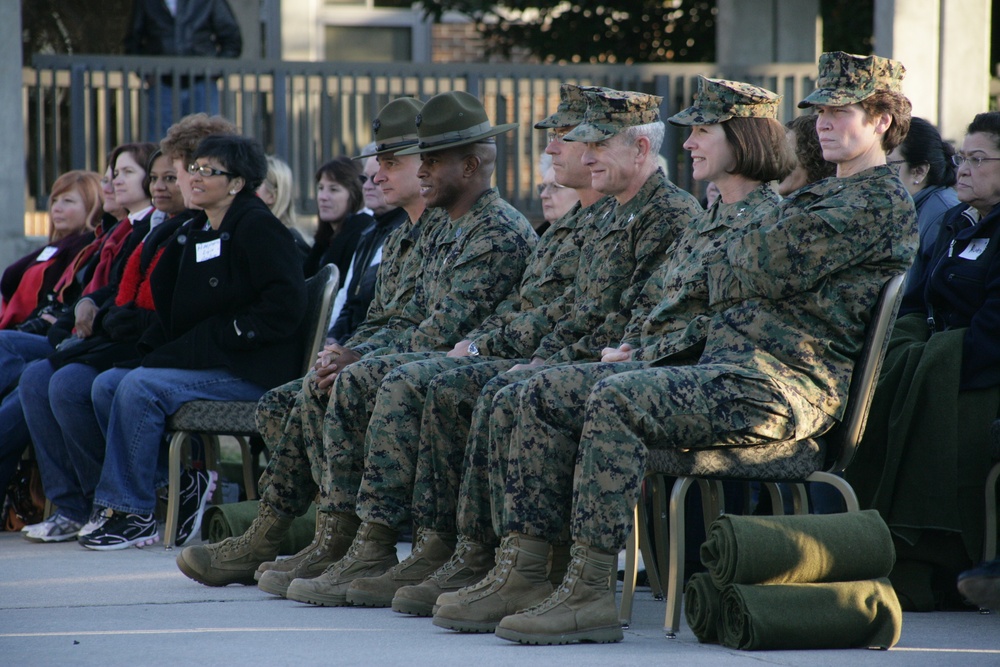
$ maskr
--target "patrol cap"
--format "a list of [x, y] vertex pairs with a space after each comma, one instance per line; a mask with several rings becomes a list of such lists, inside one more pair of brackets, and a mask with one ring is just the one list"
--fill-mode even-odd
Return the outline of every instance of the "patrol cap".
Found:
[[588, 102], [587, 109], [582, 123], [565, 135], [564, 140], [570, 141], [599, 142], [615, 136], [626, 128], [660, 121], [659, 107], [663, 97], [638, 92], [603, 89], [598, 91], [586, 90], [582, 91]]
[[417, 135], [418, 140], [416, 145], [398, 152], [401, 156], [442, 150], [478, 142], [484, 139], [498, 135], [518, 127], [518, 123], [511, 123], [498, 126], [492, 126], [480, 99], [464, 91], [452, 91], [439, 94], [429, 99], [416, 117]]
[[765, 89], [742, 82], [700, 77], [698, 91], [691, 106], [668, 118], [671, 124], [681, 126], [717, 124], [735, 117], [766, 118], [777, 118], [778, 104], [783, 97]]
[[583, 92], [588, 90], [593, 91], [608, 90], [600, 87], [585, 86], [563, 83], [560, 88], [560, 102], [555, 112], [534, 125], [535, 129], [543, 129], [569, 127], [578, 125], [583, 121], [587, 106], [587, 99]]
[[360, 159], [392, 152], [415, 145], [418, 140], [416, 122], [416, 118], [425, 104], [416, 98], [404, 97], [391, 101], [382, 108], [372, 123], [376, 151], [357, 156], [353, 159]]
[[877, 56], [859, 56], [838, 51], [821, 53], [819, 64], [819, 73], [815, 90], [797, 104], [800, 109], [816, 105], [842, 106], [859, 102], [880, 91], [893, 92], [901, 92], [901, 84], [905, 74], [905, 67], [898, 61]]

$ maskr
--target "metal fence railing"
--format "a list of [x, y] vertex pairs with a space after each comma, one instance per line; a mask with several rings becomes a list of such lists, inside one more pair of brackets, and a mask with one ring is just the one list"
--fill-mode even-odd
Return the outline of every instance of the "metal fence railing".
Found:
[[[816, 69], [813, 63], [752, 66], [739, 71], [720, 72], [714, 64], [639, 65], [629, 66], [381, 63], [377, 64], [134, 57], [36, 55], [24, 70], [23, 98], [27, 153], [28, 211], [46, 209], [49, 185], [62, 172], [76, 167], [103, 171], [107, 155], [118, 143], [161, 138], [150, 135], [148, 117], [155, 107], [162, 81], [194, 80], [217, 90], [221, 113], [290, 164], [296, 176], [296, 208], [306, 216], [315, 213], [313, 175], [318, 164], [337, 155], [355, 155], [371, 138], [370, 120], [385, 103], [404, 94], [425, 99], [442, 91], [462, 89], [481, 97], [493, 123], [519, 122], [521, 128], [501, 137], [496, 180], [501, 192], [513, 205], [534, 216], [541, 210], [533, 188], [540, 178], [535, 169], [545, 142], [543, 133], [533, 130], [531, 125], [556, 107], [561, 81], [662, 94], [664, 118], [689, 103], [697, 84], [697, 75], [720, 76], [756, 83], [784, 95], [782, 121], [796, 115], [795, 103], [813, 89]], [[694, 192], [688, 164], [681, 148], [685, 133], [669, 127], [662, 151], [676, 184]]]

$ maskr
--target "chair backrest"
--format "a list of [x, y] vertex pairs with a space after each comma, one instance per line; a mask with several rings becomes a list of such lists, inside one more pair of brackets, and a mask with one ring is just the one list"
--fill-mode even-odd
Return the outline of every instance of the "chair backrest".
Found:
[[853, 371], [844, 419], [825, 436], [831, 472], [841, 472], [849, 465], [855, 454], [858, 445], [863, 435], [884, 358], [902, 297], [905, 274], [900, 274], [888, 280], [883, 286], [866, 330], [865, 341]]
[[307, 298], [306, 323], [304, 330], [308, 336], [303, 365], [303, 374], [311, 368], [319, 351], [324, 343], [334, 303], [334, 299], [339, 282], [339, 270], [335, 264], [327, 264], [306, 281]]

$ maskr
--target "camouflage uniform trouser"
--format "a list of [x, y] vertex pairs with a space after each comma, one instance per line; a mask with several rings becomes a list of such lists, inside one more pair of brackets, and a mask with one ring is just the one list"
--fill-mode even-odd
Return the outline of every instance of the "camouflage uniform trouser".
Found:
[[[357, 509], [360, 519], [398, 526], [410, 515], [417, 526], [444, 532], [454, 532], [454, 499], [458, 484], [446, 483], [460, 474], [461, 459], [454, 468], [438, 468], [435, 461], [424, 460], [433, 451], [453, 449], [464, 450], [468, 419], [449, 415], [444, 419], [443, 429], [435, 429], [432, 409], [430, 438], [445, 441], [432, 448], [425, 441], [423, 425], [428, 388], [437, 376], [457, 369], [464, 372], [473, 367], [501, 367], [488, 371], [490, 378], [517, 362], [477, 356], [447, 357], [443, 352], [434, 357], [403, 364], [385, 374], [378, 389], [364, 442], [364, 469], [357, 495]], [[445, 525], [432, 518], [432, 509], [438, 504], [451, 505]], [[441, 495], [450, 495], [451, 503], [442, 502]]]
[[626, 363], [558, 367], [531, 378], [520, 390], [517, 422], [509, 442], [503, 521], [503, 529], [554, 540], [572, 516], [571, 531], [575, 542], [615, 552], [625, 545], [649, 448], [702, 448], [774, 443], [810, 437], [831, 427], [833, 419], [767, 375], [733, 365], [701, 365], [628, 370]]
[[327, 403], [311, 383], [305, 383], [303, 393], [306, 412], [323, 407], [325, 411], [321, 440], [325, 465], [320, 486], [321, 499], [329, 511], [355, 513], [367, 453], [366, 434], [374, 409], [376, 396], [383, 378], [391, 371], [404, 364], [437, 356], [440, 352], [415, 352], [366, 358], [349, 365], [338, 373]]
[[269, 461], [259, 480], [260, 496], [263, 501], [284, 512], [297, 516], [304, 514], [316, 496], [324, 465], [321, 448], [314, 445], [319, 440], [312, 437], [305, 437], [304, 432], [316, 434], [316, 420], [307, 421], [304, 430], [302, 418], [303, 379], [297, 379], [266, 392], [259, 401], [256, 410], [256, 423], [269, 452]]
[[[466, 361], [462, 364], [446, 363], [420, 362], [397, 369], [405, 374], [406, 389], [421, 391], [423, 405], [419, 428], [419, 442], [417, 446], [412, 494], [412, 516], [416, 526], [447, 533], [457, 533], [456, 520], [459, 491], [462, 479], [473, 409], [485, 384], [513, 366], [527, 360], [508, 360], [490, 357], [463, 357]], [[462, 534], [491, 544], [496, 539], [491, 527], [485, 537], [478, 530]], [[414, 382], [414, 371], [423, 374], [423, 387]], [[488, 496], [485, 519], [489, 522]]]
[[[439, 448], [429, 456], [439, 468], [447, 465], [449, 469], [462, 471], [455, 517], [457, 532], [481, 544], [498, 544], [498, 519], [500, 508], [493, 508], [491, 503], [489, 479], [491, 431], [510, 433], [514, 414], [505, 415], [509, 420], [492, 420], [492, 408], [494, 396], [507, 387], [530, 377], [545, 367], [541, 366], [523, 370], [503, 372], [489, 376], [476, 366], [440, 375], [432, 382], [425, 407], [424, 433], [430, 446]], [[456, 424], [470, 424], [464, 451], [452, 446], [448, 451], [442, 449], [443, 438], [431, 436], [435, 432], [442, 433]], [[434, 413], [436, 426], [428, 427], [428, 411]], [[447, 517], [447, 508], [441, 506], [436, 513], [439, 517]], [[471, 418], [454, 418], [463, 415], [471, 413]], [[523, 363], [522, 359], [509, 364]], [[456, 461], [459, 450], [462, 458]]]

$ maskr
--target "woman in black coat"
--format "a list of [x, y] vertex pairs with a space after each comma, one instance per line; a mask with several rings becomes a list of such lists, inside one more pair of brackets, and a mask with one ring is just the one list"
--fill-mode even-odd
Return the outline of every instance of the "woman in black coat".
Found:
[[190, 168], [190, 202], [204, 211], [180, 227], [165, 247], [149, 281], [158, 320], [141, 337], [140, 348], [145, 354], [138, 369], [110, 369], [95, 379], [92, 395], [96, 413], [107, 438], [106, 457], [93, 503], [108, 510], [106, 523], [80, 541], [87, 548], [105, 551], [158, 541], [155, 517], [156, 489], [166, 478], [166, 471], [157, 466], [166, 421], [182, 404], [194, 400], [257, 400], [267, 389], [296, 377], [303, 356], [305, 292], [299, 257], [290, 233], [253, 193], [266, 174], [266, 156], [257, 141], [237, 136], [216, 136], [201, 141]]
[[324, 164], [317, 170], [316, 177], [318, 222], [312, 249], [305, 261], [305, 277], [310, 277], [329, 262], [337, 265], [342, 286], [361, 235], [375, 220], [367, 213], [358, 213], [363, 204], [363, 175], [357, 161], [341, 156]]

